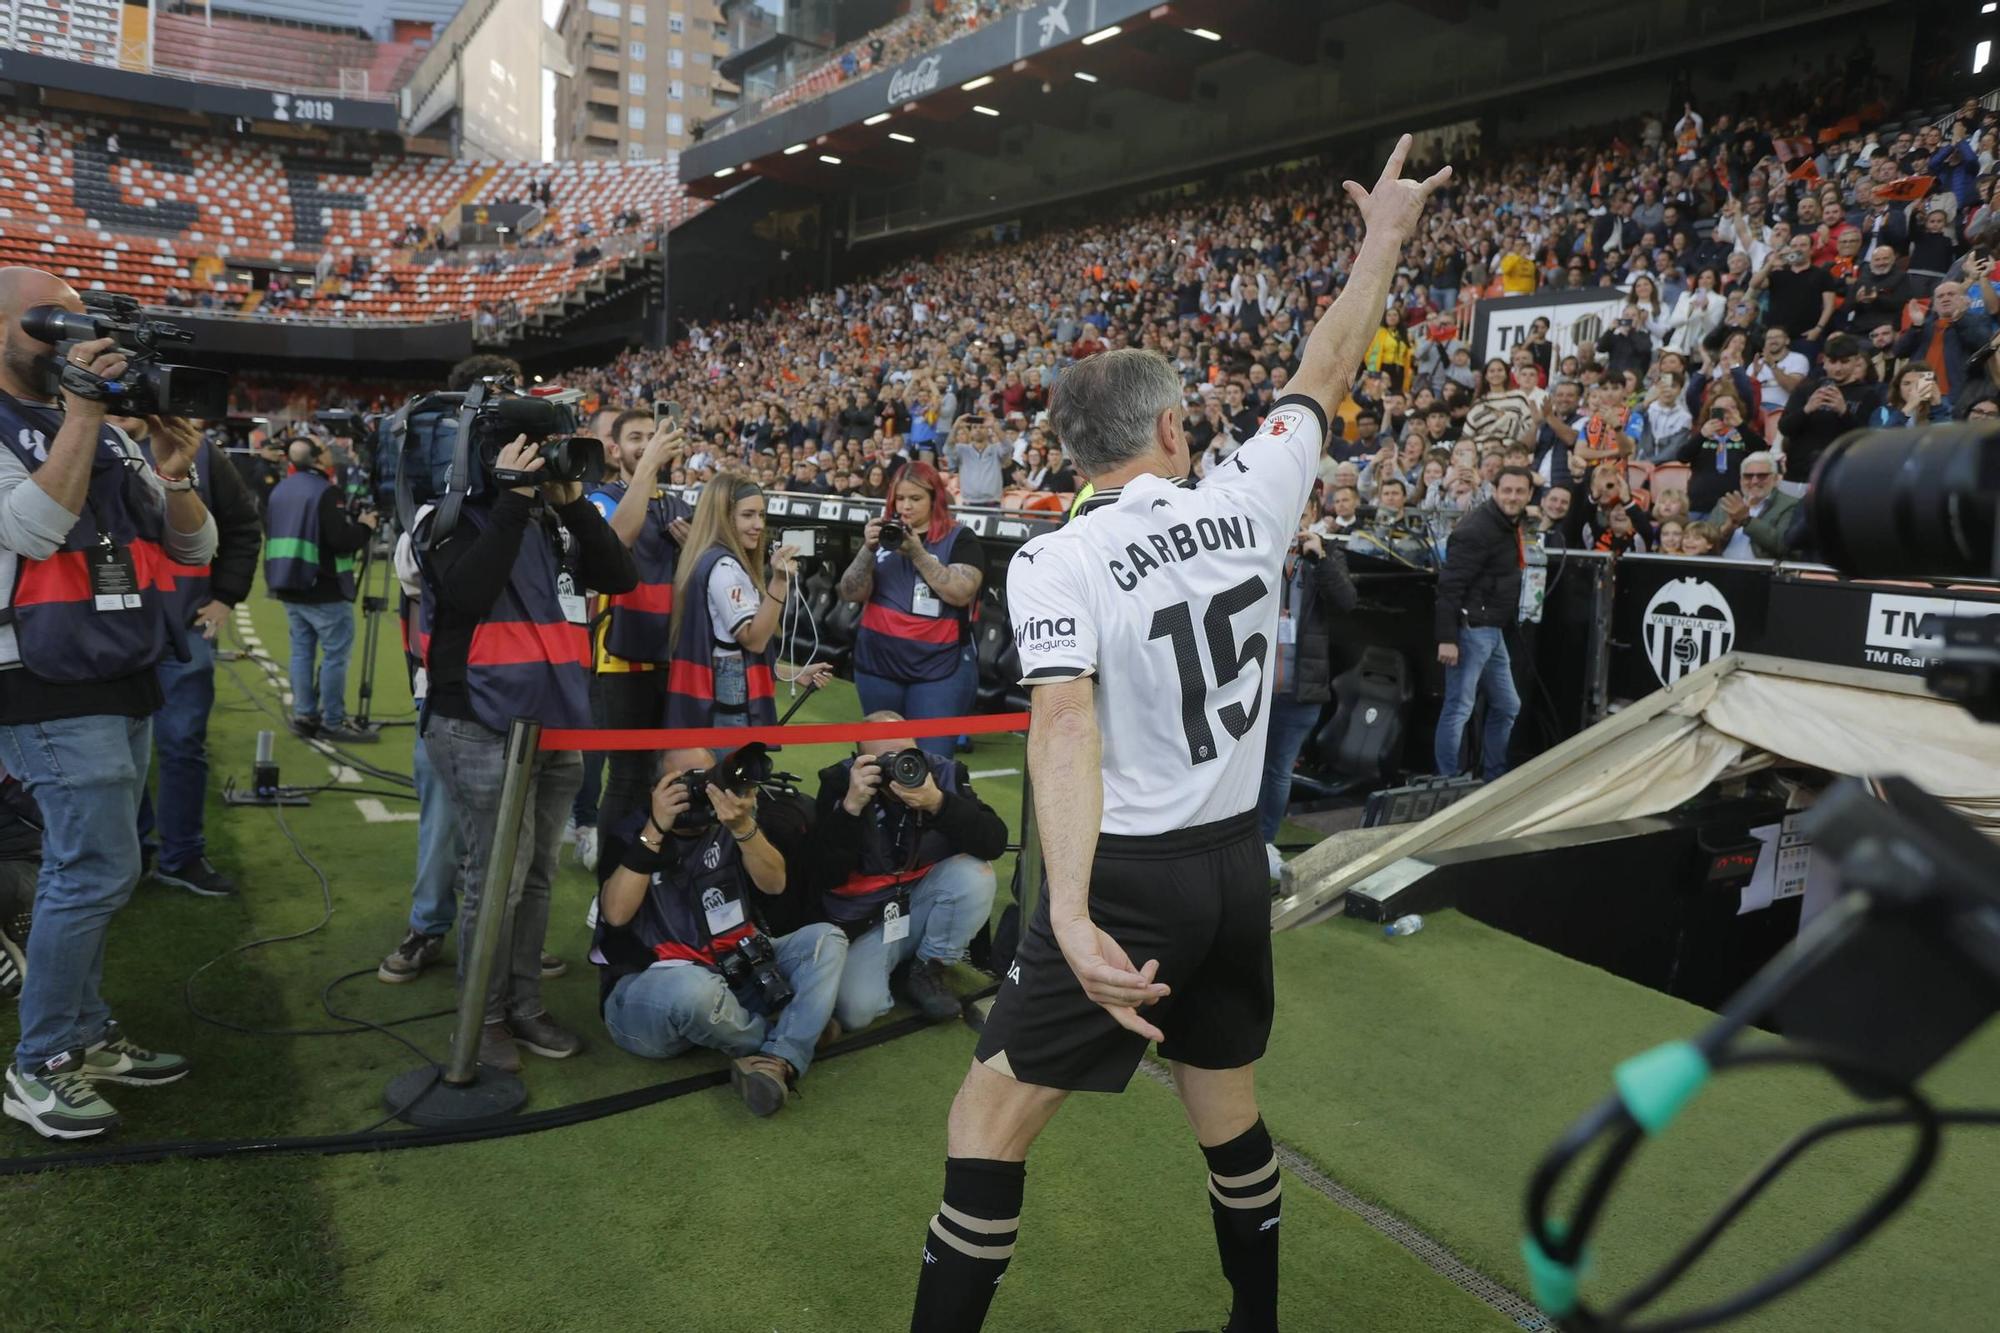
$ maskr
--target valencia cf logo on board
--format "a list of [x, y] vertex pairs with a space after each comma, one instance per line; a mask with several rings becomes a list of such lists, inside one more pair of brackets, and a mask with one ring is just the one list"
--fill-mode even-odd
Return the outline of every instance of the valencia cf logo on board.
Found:
[[1729, 602], [1711, 582], [1694, 578], [1680, 578], [1664, 584], [1649, 601], [1643, 615], [1643, 630], [1648, 662], [1663, 685], [1669, 685], [1729, 653], [1737, 630]]

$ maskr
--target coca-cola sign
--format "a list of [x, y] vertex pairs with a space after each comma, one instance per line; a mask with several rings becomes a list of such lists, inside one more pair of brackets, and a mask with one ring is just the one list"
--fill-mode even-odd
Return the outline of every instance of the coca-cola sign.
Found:
[[941, 56], [931, 55], [902, 70], [898, 70], [889, 81], [886, 98], [888, 105], [910, 100], [935, 90], [939, 83]]

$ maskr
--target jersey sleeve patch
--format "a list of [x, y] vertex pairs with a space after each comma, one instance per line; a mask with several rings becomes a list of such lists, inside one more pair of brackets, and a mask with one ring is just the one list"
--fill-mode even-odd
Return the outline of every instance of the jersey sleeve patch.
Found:
[[1019, 684], [1046, 684], [1078, 678], [1095, 672], [1098, 652], [1097, 631], [1070, 560], [1080, 553], [1076, 548], [1057, 542], [1035, 542], [1017, 552], [1010, 565], [1007, 585], [1008, 607], [1020, 668]]

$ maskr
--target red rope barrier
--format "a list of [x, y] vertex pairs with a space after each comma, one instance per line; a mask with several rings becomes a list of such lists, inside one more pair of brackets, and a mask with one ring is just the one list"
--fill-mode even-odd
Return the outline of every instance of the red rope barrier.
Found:
[[540, 750], [618, 751], [705, 748], [727, 751], [752, 740], [774, 745], [843, 743], [860, 741], [1019, 732], [1028, 729], [1029, 713], [1014, 713], [872, 723], [797, 724], [765, 727], [637, 730], [551, 729], [542, 732]]

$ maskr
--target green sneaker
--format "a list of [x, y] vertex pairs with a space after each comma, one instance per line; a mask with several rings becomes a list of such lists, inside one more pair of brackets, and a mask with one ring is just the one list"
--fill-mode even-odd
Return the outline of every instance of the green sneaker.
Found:
[[91, 1080], [135, 1086], [157, 1086], [176, 1082], [190, 1072], [190, 1062], [183, 1056], [152, 1052], [135, 1044], [125, 1037], [116, 1022], [107, 1023], [105, 1037], [88, 1048], [84, 1061], [84, 1075]]
[[5, 1072], [4, 1096], [0, 1096], [0, 1109], [6, 1116], [21, 1121], [45, 1138], [70, 1140], [96, 1136], [118, 1127], [119, 1115], [98, 1094], [83, 1075], [84, 1052], [73, 1050], [59, 1054], [26, 1075], [10, 1062]]

